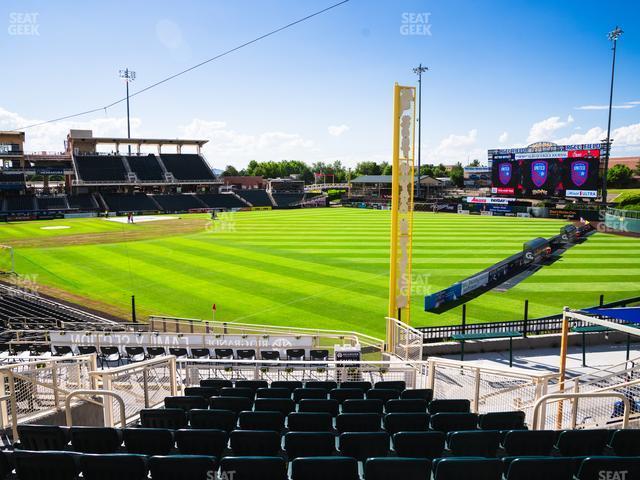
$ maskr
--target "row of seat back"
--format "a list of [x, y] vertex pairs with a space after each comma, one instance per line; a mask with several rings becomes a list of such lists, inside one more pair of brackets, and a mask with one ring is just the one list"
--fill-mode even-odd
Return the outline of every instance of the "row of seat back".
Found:
[[[179, 477], [191, 480], [211, 480], [219, 470], [219, 478], [233, 478], [237, 480], [288, 480], [287, 463], [282, 457], [274, 456], [257, 457], [249, 456], [223, 457], [219, 463], [211, 457], [194, 455], [158, 456], [147, 457], [129, 454], [77, 455], [66, 452], [43, 452], [17, 451], [13, 455], [17, 477], [22, 480], [74, 480], [81, 473], [84, 480], [142, 480], [147, 478], [150, 470], [152, 480], [174, 480]], [[533, 457], [517, 458], [507, 462], [496, 459], [462, 458], [442, 458], [433, 460], [413, 458], [373, 457], [364, 461], [363, 480], [414, 479], [429, 479], [433, 473], [433, 480], [457, 480], [467, 478], [478, 480], [536, 480], [541, 478], [559, 480], [599, 480], [603, 478], [640, 478], [640, 457], [608, 457], [583, 458]], [[291, 480], [360, 480], [357, 458], [342, 456], [317, 456], [313, 457], [297, 457], [291, 463]], [[11, 468], [2, 454], [0, 464], [0, 476], [5, 479]]]
[[[287, 388], [291, 391], [297, 388], [310, 388], [327, 390], [327, 391], [338, 388], [356, 388], [365, 391], [372, 389], [389, 389], [396, 390], [401, 392], [406, 390], [406, 382], [402, 381], [380, 381], [373, 383], [366, 381], [347, 381], [339, 383], [331, 380], [321, 381], [273, 381], [270, 386], [273, 388]], [[255, 389], [269, 387], [269, 382], [265, 380], [235, 380], [212, 378], [200, 380], [200, 386], [221, 388], [224, 387], [243, 387]]]

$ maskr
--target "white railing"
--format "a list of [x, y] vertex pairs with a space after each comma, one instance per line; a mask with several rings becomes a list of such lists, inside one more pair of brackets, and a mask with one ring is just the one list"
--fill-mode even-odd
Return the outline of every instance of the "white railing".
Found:
[[[113, 392], [105, 390], [74, 390], [67, 395], [65, 401], [65, 411], [66, 425], [70, 428], [73, 424], [73, 418], [71, 406], [71, 400], [76, 397], [86, 399], [88, 395], [92, 400], [96, 397], [110, 397], [116, 400], [119, 406], [120, 412], [120, 420], [119, 425], [126, 425], [126, 420], [125, 413], [126, 409], [124, 401], [121, 396]], [[116, 425], [113, 420], [112, 403], [110, 402], [102, 402], [104, 409], [104, 421], [103, 423], [105, 427], [115, 427]]]
[[546, 395], [551, 382], [557, 381], [558, 374], [513, 368], [487, 367], [476, 363], [436, 358], [430, 358], [428, 362], [429, 388], [433, 389], [435, 398], [440, 399], [466, 398], [470, 400], [473, 412], [480, 413], [521, 410], [525, 412], [527, 421], [532, 421], [533, 415], [533, 407], [536, 401]]
[[405, 381], [408, 388], [427, 388], [427, 367], [426, 362], [378, 361], [268, 361], [246, 360], [177, 359], [178, 371], [186, 386], [199, 384], [200, 380], [210, 378], [219, 378], [233, 380], [261, 380], [272, 381], [285, 380], [308, 381], [334, 381], [338, 382], [353, 381], [369, 381], [373, 384], [379, 381]]
[[403, 322], [394, 318], [386, 317], [387, 323], [387, 341], [388, 351], [401, 359], [409, 361], [421, 361], [423, 354], [423, 333]]

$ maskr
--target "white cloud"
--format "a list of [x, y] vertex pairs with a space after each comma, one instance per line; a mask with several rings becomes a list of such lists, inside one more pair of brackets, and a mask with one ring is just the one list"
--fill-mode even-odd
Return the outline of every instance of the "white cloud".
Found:
[[531, 128], [527, 140], [528, 143], [532, 143], [540, 141], [547, 141], [554, 132], [574, 122], [573, 116], [569, 115], [565, 121], [562, 121], [559, 116], [554, 116], [538, 122], [534, 123]]
[[349, 126], [345, 124], [340, 124], [342, 125], [332, 125], [328, 127], [328, 133], [333, 136], [340, 136], [349, 130], [350, 128]]
[[509, 137], [509, 136], [508, 132], [504, 131], [499, 137], [499, 143], [504, 144], [508, 141]]
[[184, 138], [192, 138], [206, 139], [210, 141], [204, 147], [204, 153], [211, 165], [221, 167], [228, 164], [239, 166], [245, 165], [249, 160], [254, 159], [259, 161], [272, 160], [279, 160], [287, 158], [304, 159], [314, 146], [313, 141], [303, 138], [300, 134], [275, 131], [252, 134], [242, 133], [228, 128], [226, 122], [218, 121], [208, 121], [200, 119], [195, 119], [187, 125], [177, 127]]
[[478, 129], [473, 129], [465, 134], [451, 134], [445, 137], [441, 140], [436, 148], [430, 151], [423, 149], [423, 155], [426, 157], [425, 162], [450, 164], [458, 162], [464, 163], [469, 158], [482, 158], [487, 153], [477, 147]]
[[[631, 150], [640, 147], [640, 123], [636, 123], [616, 128], [611, 133], [611, 137], [613, 141], [612, 151], [623, 147], [628, 151], [631, 146]], [[553, 141], [560, 144], [600, 143], [606, 137], [606, 130], [600, 127], [593, 127], [583, 133], [577, 133], [564, 137], [556, 139]]]

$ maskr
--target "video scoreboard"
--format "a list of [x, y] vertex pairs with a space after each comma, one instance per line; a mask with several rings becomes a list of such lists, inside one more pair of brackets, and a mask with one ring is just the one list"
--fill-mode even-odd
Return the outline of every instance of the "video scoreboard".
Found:
[[597, 198], [599, 185], [600, 159], [603, 152], [600, 144], [577, 145], [534, 147], [494, 150], [489, 150], [488, 157], [492, 170], [492, 194], [519, 197], [556, 197]]

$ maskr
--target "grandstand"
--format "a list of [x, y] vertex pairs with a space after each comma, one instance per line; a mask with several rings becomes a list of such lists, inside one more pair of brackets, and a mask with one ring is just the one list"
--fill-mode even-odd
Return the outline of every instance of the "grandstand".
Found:
[[164, 172], [155, 155], [150, 154], [143, 156], [127, 156], [126, 159], [131, 171], [136, 174], [137, 179], [140, 181], [162, 181], [164, 177]]
[[272, 193], [272, 196], [275, 202], [277, 207], [283, 208], [287, 208], [295, 206], [299, 202], [303, 201], [305, 196], [304, 193]]
[[160, 157], [162, 162], [167, 170], [172, 173], [175, 179], [185, 181], [198, 181], [200, 180], [211, 181], [215, 180], [214, 175], [201, 156], [197, 154], [161, 154]]
[[124, 182], [128, 176], [121, 156], [117, 155], [87, 155], [74, 155], [74, 163], [78, 175], [78, 179], [84, 182]]
[[132, 212], [157, 211], [161, 209], [154, 201], [151, 197], [144, 193], [125, 194], [119, 193], [103, 193], [101, 196], [108, 210], [116, 212]]
[[165, 195], [155, 195], [150, 197], [160, 205], [161, 209], [168, 212], [173, 211], [187, 211], [195, 209], [202, 209], [208, 207], [205, 203], [199, 200], [198, 196], [190, 194], [169, 194]]
[[237, 191], [237, 195], [253, 206], [256, 207], [261, 207], [274, 206], [269, 196], [265, 190], [255, 189], [248, 189], [246, 190], [241, 190]]
[[222, 194], [212, 194], [198, 194], [197, 198], [203, 202], [208, 208], [225, 209], [240, 208], [244, 208], [249, 205], [232, 193]]

